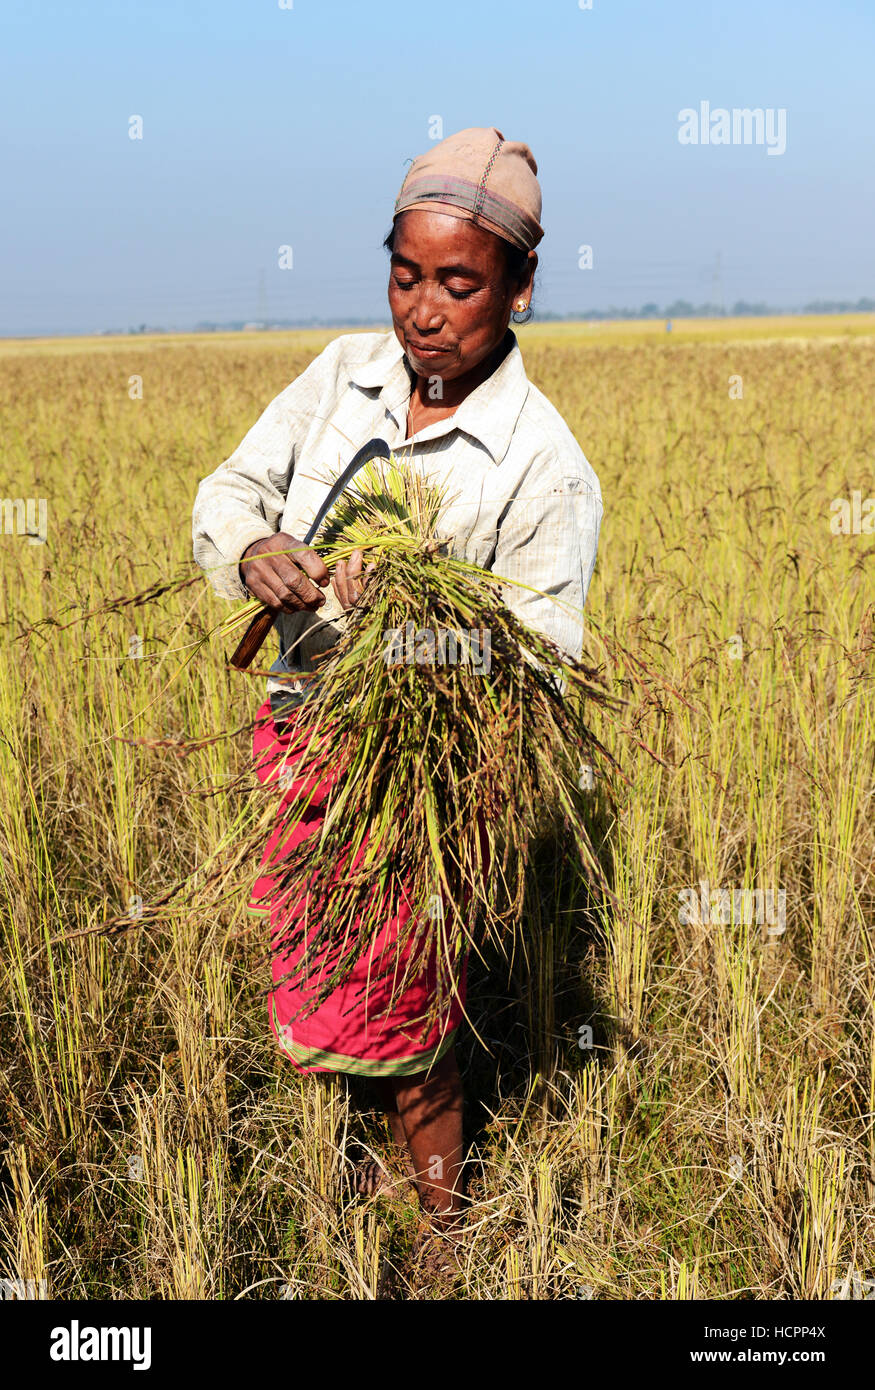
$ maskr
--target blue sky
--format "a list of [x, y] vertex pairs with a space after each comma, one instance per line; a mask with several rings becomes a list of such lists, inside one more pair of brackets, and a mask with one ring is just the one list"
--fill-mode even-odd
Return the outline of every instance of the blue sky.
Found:
[[[386, 255], [381, 246], [407, 160], [429, 146], [429, 118], [440, 116], [445, 134], [470, 125], [493, 125], [534, 149], [544, 194], [542, 267], [535, 304], [559, 314], [582, 308], [710, 300], [719, 251], [723, 297], [792, 306], [817, 298], [875, 297], [875, 121], [872, 110], [875, 7], [870, 0], [795, 1], [595, 0], [587, 11], [574, 0], [443, 0], [433, 5], [407, 0], [294, 0], [290, 10], [273, 0], [4, 0], [0, 81], [4, 215], [0, 224], [0, 334], [75, 333], [144, 323], [182, 328], [206, 318], [385, 318]], [[763, 146], [684, 146], [678, 142], [678, 112], [706, 100], [711, 106], [786, 109], [787, 149], [771, 157]], [[580, 244], [593, 246], [593, 269], [578, 269]], [[279, 246], [293, 246], [293, 270], [278, 268]], [[143, 140], [128, 139], [130, 116], [143, 117]]]

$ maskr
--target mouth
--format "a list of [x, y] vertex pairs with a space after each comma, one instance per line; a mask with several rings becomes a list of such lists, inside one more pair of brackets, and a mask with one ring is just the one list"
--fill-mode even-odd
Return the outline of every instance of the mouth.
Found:
[[453, 350], [450, 346], [427, 343], [421, 343], [406, 337], [407, 352], [421, 359], [445, 357]]

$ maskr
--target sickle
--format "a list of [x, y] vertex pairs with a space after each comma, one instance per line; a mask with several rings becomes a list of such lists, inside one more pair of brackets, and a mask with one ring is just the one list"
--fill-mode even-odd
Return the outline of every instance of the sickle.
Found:
[[[388, 444], [380, 438], [372, 438], [357, 453], [332, 485], [304, 537], [304, 544], [309, 546], [316, 536], [329, 510], [354, 476], [365, 463], [375, 458], [389, 459], [391, 454]], [[244, 671], [250, 664], [261, 647], [277, 616], [276, 610], [264, 607], [251, 621], [230, 660], [231, 667]]]

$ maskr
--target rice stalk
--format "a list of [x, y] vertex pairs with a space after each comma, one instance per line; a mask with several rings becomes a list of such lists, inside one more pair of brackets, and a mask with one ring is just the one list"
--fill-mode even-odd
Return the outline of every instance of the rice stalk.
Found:
[[[289, 915], [272, 948], [291, 959], [285, 979], [310, 981], [309, 1013], [346, 980], [359, 957], [371, 951], [388, 918], [410, 907], [393, 948], [375, 956], [374, 979], [392, 979], [391, 1000], [434, 958], [436, 985], [423, 1024], [424, 1035], [457, 992], [465, 952], [495, 948], [509, 960], [524, 943], [518, 935], [531, 848], [548, 807], [577, 828], [572, 842], [591, 887], [603, 893], [608, 889], [581, 812], [577, 774], [582, 758], [607, 757], [583, 720], [589, 703], [610, 703], [595, 671], [567, 658], [544, 636], [525, 627], [503, 603], [497, 578], [449, 553], [436, 530], [444, 499], [442, 491], [392, 462], [363, 469], [357, 489], [339, 498], [320, 548], [330, 568], [359, 548], [376, 567], [338, 642], [319, 670], [318, 719], [309, 723], [304, 755], [308, 777], [332, 779], [321, 830], [268, 866], [288, 902], [308, 885], [308, 911]], [[305, 795], [295, 805], [297, 815], [309, 803]]]

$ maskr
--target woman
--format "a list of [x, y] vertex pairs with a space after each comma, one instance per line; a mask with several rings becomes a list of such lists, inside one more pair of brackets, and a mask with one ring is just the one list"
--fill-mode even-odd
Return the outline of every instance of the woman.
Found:
[[[229, 459], [200, 484], [194, 515], [194, 553], [219, 593], [232, 599], [251, 594], [275, 610], [280, 649], [254, 740], [259, 776], [269, 782], [286, 768], [285, 793], [253, 902], [269, 909], [275, 933], [287, 913], [303, 911], [304, 902], [279, 901], [272, 873], [284, 846], [318, 830], [327, 785], [320, 787], [303, 817], [289, 814], [307, 781], [300, 760], [307, 720], [318, 716], [314, 659], [339, 639], [343, 612], [356, 604], [366, 580], [359, 551], [329, 574], [319, 554], [299, 541], [341, 467], [368, 438], [382, 437], [395, 454], [446, 486], [451, 500], [441, 521], [453, 550], [504, 579], [504, 599], [523, 621], [544, 632], [573, 657], [581, 655], [583, 606], [595, 562], [602, 511], [599, 482], [559, 413], [528, 380], [509, 318], [528, 319], [541, 230], [537, 166], [529, 148], [488, 128], [465, 130], [439, 143], [412, 163], [400, 191], [389, 236], [391, 333], [346, 335], [335, 340], [271, 403]], [[462, 1012], [458, 1001], [426, 1040], [414, 1026], [430, 987], [425, 973], [377, 1025], [378, 1003], [354, 992], [368, 976], [368, 961], [350, 989], [324, 1002], [311, 1018], [298, 1019], [307, 991], [284, 980], [289, 963], [275, 960], [270, 1025], [293, 1064], [301, 1070], [364, 1073], [381, 1079], [394, 1139], [408, 1153], [423, 1207], [438, 1223], [451, 1224], [461, 1208], [462, 1088], [452, 1043]], [[390, 950], [399, 921], [389, 920], [380, 941]]]

